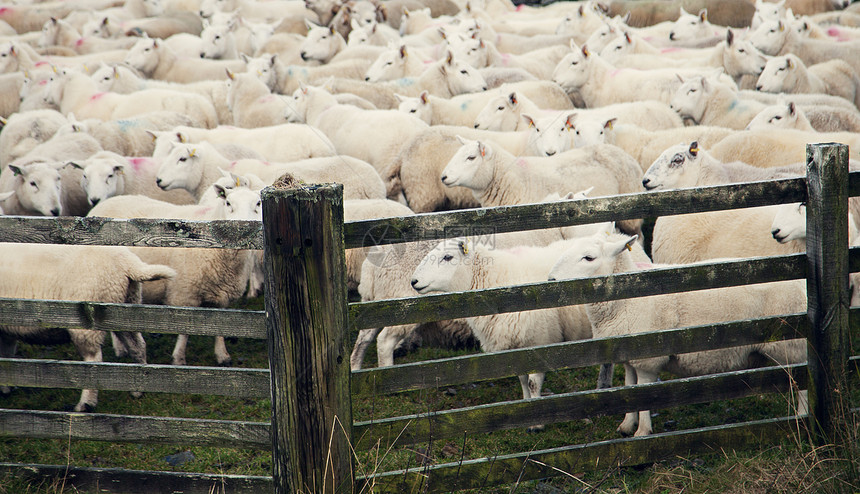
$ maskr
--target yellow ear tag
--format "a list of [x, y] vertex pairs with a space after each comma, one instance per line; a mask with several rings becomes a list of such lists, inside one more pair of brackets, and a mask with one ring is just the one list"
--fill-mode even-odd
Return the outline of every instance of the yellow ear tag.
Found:
[[52, 66], [52, 69], [55, 74], [58, 73], [57, 67], [56, 66]]
[[234, 186], [239, 187], [241, 186], [240, 181], [240, 180], [238, 177], [236, 180], [236, 185]]
[[690, 151], [691, 154], [695, 154], [699, 152], [699, 148], [691, 148]]
[[118, 71], [115, 70], [114, 73], [114, 78], [118, 79], [119, 78], [119, 74]]
[[189, 154], [189, 157], [194, 157], [196, 153], [196, 149], [192, 149]]
[[83, 67], [84, 71], [88, 73], [89, 71], [88, 66], [85, 64], [83, 64]]
[[464, 244], [462, 248], [463, 253], [464, 255], [468, 255], [469, 251], [468, 247]]
[[626, 247], [629, 252], [632, 252], [632, 248], [630, 244], [627, 244]]

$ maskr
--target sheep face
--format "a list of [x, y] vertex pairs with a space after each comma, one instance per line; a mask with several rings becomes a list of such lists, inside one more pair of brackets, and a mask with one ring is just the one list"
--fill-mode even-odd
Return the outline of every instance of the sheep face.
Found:
[[428, 92], [424, 91], [417, 97], [404, 97], [396, 94], [397, 99], [399, 100], [398, 111], [411, 114], [430, 125], [432, 121], [432, 109], [430, 105]]
[[799, 128], [799, 115], [796, 106], [791, 102], [766, 107], [750, 121], [746, 128], [748, 130], [780, 128]]
[[309, 102], [313, 88], [301, 85], [302, 86], [294, 91], [291, 99], [285, 99], [285, 113], [286, 121], [292, 123], [305, 123], [306, 119]]
[[0, 73], [9, 73], [15, 71], [17, 66], [17, 59], [14, 46], [12, 42], [4, 42], [0, 44]]
[[256, 23], [243, 21], [249, 32], [249, 41], [252, 52], [256, 53], [275, 33], [276, 24], [262, 22]]
[[648, 190], [665, 190], [679, 187], [679, 184], [695, 183], [695, 179], [698, 175], [699, 165], [698, 160], [702, 158], [697, 141], [687, 145], [683, 144], [670, 147], [663, 152], [646, 171], [642, 181], [644, 187]]
[[257, 76], [260, 80], [266, 84], [270, 91], [277, 87], [277, 75], [275, 69], [276, 55], [263, 54], [261, 57], [243, 57], [246, 63], [246, 72]]
[[572, 52], [568, 54], [560, 60], [554, 71], [552, 79], [564, 89], [567, 91], [571, 91], [579, 89], [587, 83], [589, 79], [589, 75], [590, 57], [592, 56], [585, 46], [580, 50], [571, 42]]
[[203, 168], [201, 153], [206, 154], [198, 144], [173, 143], [172, 148], [162, 162], [156, 175], [156, 183], [162, 190], [169, 190], [182, 188], [191, 192], [195, 190], [202, 180]]
[[117, 155], [115, 159], [105, 158], [90, 159], [84, 168], [81, 180], [81, 185], [86, 194], [90, 205], [94, 206], [103, 200], [125, 192], [125, 174], [128, 168], [128, 163], [121, 157]]
[[164, 7], [160, 0], [142, 0], [144, 11], [145, 17], [156, 17], [164, 14]]
[[675, 42], [691, 42], [703, 38], [707, 38], [713, 35], [713, 30], [712, 26], [707, 19], [707, 9], [703, 9], [696, 15], [685, 12], [682, 7], [681, 14], [674, 24], [669, 34], [669, 40]]
[[356, 20], [351, 20], [351, 29], [347, 38], [347, 46], [357, 46], [370, 44], [371, 36], [375, 29], [375, 24], [365, 25], [367, 26], [360, 25]]
[[212, 18], [217, 13], [223, 12], [228, 10], [232, 10], [228, 5], [228, 0], [201, 0], [198, 12], [201, 18], [208, 19]]
[[795, 203], [793, 204], [783, 204], [776, 207], [776, 213], [771, 228], [771, 233], [775, 240], [781, 243], [786, 243], [794, 240], [806, 238], [806, 207], [805, 203]]
[[610, 63], [614, 63], [623, 56], [635, 53], [635, 39], [628, 34], [624, 33], [609, 42], [599, 53], [599, 55]]
[[[15, 194], [15, 190], [3, 193], [0, 193], [0, 202], [1, 204], [4, 200], [5, 201]], [[4, 215], [4, 212], [1, 206], [0, 208], [0, 216]]]
[[605, 276], [613, 273], [618, 259], [636, 243], [637, 236], [629, 237], [625, 235], [607, 235], [603, 233], [598, 233], [594, 235], [575, 240], [558, 260], [551, 270], [548, 277], [550, 281], [599, 276]]
[[127, 71], [127, 68], [116, 66], [117, 67], [112, 67], [102, 64], [90, 77], [95, 82], [97, 90], [101, 92], [105, 92], [112, 91], [117, 83], [119, 82], [121, 75], [121, 71]]
[[482, 110], [478, 114], [475, 121], [474, 127], [478, 129], [497, 131], [515, 131], [518, 127], [520, 116], [519, 110], [520, 110], [519, 100], [515, 92], [505, 95], [501, 95], [491, 98]]
[[586, 32], [594, 32], [589, 27], [599, 22], [603, 22], [605, 17], [593, 1], [589, 1], [580, 5], [576, 11], [567, 14], [559, 23], [555, 30], [556, 34], [563, 35], [568, 35]]
[[690, 118], [696, 122], [701, 122], [707, 107], [707, 97], [710, 88], [706, 77], [696, 76], [684, 82], [676, 91], [670, 103], [670, 107], [678, 113], [683, 118]]
[[146, 74], [152, 74], [159, 62], [159, 56], [158, 49], [160, 45], [156, 39], [143, 38], [133, 45], [129, 50], [123, 62], [136, 70]]
[[229, 56], [229, 50], [235, 43], [232, 32], [234, 25], [230, 24], [212, 24], [204, 28], [200, 35], [202, 41], [201, 46], [200, 57], [210, 59], [221, 59]]
[[461, 186], [476, 190], [483, 190], [492, 182], [493, 170], [488, 162], [492, 157], [492, 150], [481, 142], [465, 140], [457, 136], [462, 144], [461, 148], [456, 152], [442, 172], [441, 180], [447, 187]]
[[43, 47], [53, 46], [57, 44], [57, 37], [60, 31], [61, 27], [59, 23], [62, 22], [54, 18], [52, 18], [44, 23], [38, 40], [38, 46]]
[[471, 271], [470, 266], [476, 261], [471, 242], [464, 238], [456, 238], [442, 241], [425, 256], [416, 268], [412, 275], [411, 284], [416, 291], [421, 294], [437, 291], [443, 292], [468, 290], [471, 285]]
[[781, 56], [771, 58], [766, 64], [764, 69], [758, 79], [756, 85], [756, 90], [773, 93], [792, 92], [791, 89], [797, 85], [799, 73], [798, 72], [800, 60], [793, 56]]
[[371, 82], [376, 82], [393, 80], [401, 78], [406, 75], [406, 65], [407, 57], [411, 56], [406, 46], [399, 46], [401, 47], [388, 49], [382, 52], [370, 66], [365, 75], [365, 80]]
[[778, 20], [784, 18], [786, 10], [784, 0], [778, 3], [772, 2], [764, 2], [761, 0], [756, 0], [755, 5], [755, 12], [751, 22], [750, 30], [756, 30], [764, 21]]
[[440, 69], [445, 77], [450, 93], [455, 95], [485, 91], [488, 87], [487, 82], [477, 69], [469, 64], [453, 57], [453, 54], [449, 52], [446, 60], [440, 65]]
[[614, 126], [615, 118], [604, 120], [575, 118], [568, 118], [571, 122], [573, 135], [573, 139], [572, 143], [574, 148], [580, 148], [591, 145], [602, 144], [615, 139], [610, 139], [610, 136], [614, 136]]
[[723, 53], [723, 66], [730, 77], [740, 77], [744, 75], [757, 75], [762, 73], [767, 62], [767, 57], [747, 40], [740, 40], [735, 38], [733, 34], [727, 36], [727, 46]]
[[61, 197], [61, 180], [58, 170], [64, 163], [53, 164], [43, 163], [35, 163], [24, 166], [9, 165], [9, 168], [18, 179], [14, 190], [21, 206], [26, 210], [36, 212], [45, 216], [58, 216], [62, 214]]
[[748, 37], [749, 42], [752, 44], [766, 55], [774, 56], [777, 55], [785, 44], [790, 31], [780, 19], [773, 21], [765, 21], [754, 31]]
[[244, 187], [226, 188], [217, 184], [213, 186], [219, 199], [219, 207], [223, 213], [217, 216], [227, 220], [241, 220], [262, 221], [262, 205], [260, 191], [251, 189]]
[[592, 32], [588, 39], [586, 40], [585, 45], [595, 53], [601, 52], [610, 42], [618, 37], [620, 33], [615, 24], [611, 22], [604, 22], [601, 27]]
[[488, 66], [488, 50], [482, 39], [469, 37], [462, 34], [457, 34], [446, 38], [449, 48], [456, 59], [461, 60], [476, 68], [483, 68]]
[[96, 17], [85, 23], [82, 27], [81, 32], [84, 37], [88, 36], [105, 39], [113, 38], [113, 33], [110, 27], [111, 23], [109, 17]]
[[557, 114], [535, 119], [528, 115], [524, 114], [521, 116], [528, 125], [530, 146], [533, 146], [538, 156], [553, 156], [559, 153], [569, 150], [571, 146], [571, 138], [570, 131], [572, 127], [572, 120], [575, 114], [573, 113], [557, 113]]
[[340, 50], [344, 43], [341, 35], [332, 27], [326, 27], [313, 25], [308, 32], [306, 38], [300, 46], [300, 55], [302, 59], [306, 61], [311, 60], [319, 61], [324, 63], [328, 61]]

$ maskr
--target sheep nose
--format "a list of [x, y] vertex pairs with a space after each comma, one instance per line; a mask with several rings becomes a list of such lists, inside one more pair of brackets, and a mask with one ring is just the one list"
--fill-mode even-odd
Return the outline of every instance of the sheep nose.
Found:
[[756, 90], [761, 91], [763, 86], [761, 85], [757, 85], [756, 88]]
[[669, 35], [669, 39], [674, 41], [675, 39], [675, 34], [674, 32], [670, 32]]
[[203, 52], [200, 53], [200, 58], [205, 58], [205, 53]]
[[478, 123], [474, 124], [474, 128], [476, 129], [480, 126], [477, 124]]
[[547, 151], [544, 153], [548, 156], [552, 156], [556, 154], [556, 151]]
[[643, 178], [642, 182], [643, 186], [643, 187], [647, 188], [651, 181], [650, 178]]
[[53, 216], [58, 216], [60, 215], [60, 211], [59, 208], [55, 208], [50, 211]]
[[447, 178], [447, 175], [442, 175], [441, 177], [441, 181], [444, 182], [446, 182]]
[[772, 233], [773, 238], [778, 240], [780, 235], [780, 229], [773, 229], [771, 233]]
[[98, 204], [100, 200], [99, 198], [91, 198], [90, 201], [91, 205], [94, 206]]
[[304, 52], [304, 51], [300, 53], [300, 58], [301, 56], [302, 60], [306, 61], [308, 60], [306, 52]]
[[368, 76], [369, 77], [365, 77], [365, 81], [369, 81], [368, 82], [370, 81], [370, 77]]
[[417, 285], [418, 281], [417, 279], [412, 279], [411, 282], [411, 286], [414, 287]]
[[552, 276], [550, 276], [549, 278], [548, 276], [548, 281], [556, 281], [556, 278]]

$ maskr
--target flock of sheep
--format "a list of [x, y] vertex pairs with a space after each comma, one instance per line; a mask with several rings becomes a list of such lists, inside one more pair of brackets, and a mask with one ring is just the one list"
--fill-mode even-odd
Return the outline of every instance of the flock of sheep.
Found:
[[[553, 201], [803, 175], [806, 143], [832, 141], [849, 144], [854, 159], [860, 146], [860, 9], [830, 0], [748, 4], [751, 16], [734, 29], [709, 23], [707, 10], [675, 13], [676, 20], [636, 27], [598, 2], [560, 2], [542, 7], [515, 6], [507, 0], [81, 0], [57, 2], [23, 2], [0, 7], [0, 214], [21, 215], [261, 220], [260, 190], [287, 174], [303, 182], [343, 182], [347, 221], [452, 209]], [[712, 259], [802, 252], [805, 245], [805, 206], [788, 206], [661, 217], [653, 230], [651, 259], [642, 250], [642, 220], [348, 250], [348, 282], [366, 301], [637, 270]], [[226, 307], [243, 296], [258, 296], [262, 289], [260, 252], [228, 250], [45, 246], [0, 243], [0, 297]], [[395, 349], [417, 343], [457, 345], [476, 339], [484, 352], [805, 310], [803, 282], [784, 283], [620, 301], [361, 331], [351, 358], [352, 368], [361, 368], [369, 344], [376, 340], [378, 365], [393, 365]], [[763, 360], [784, 364], [805, 361], [805, 343], [793, 341], [625, 362], [626, 384], [652, 382], [663, 369], [686, 376], [742, 368]], [[0, 328], [0, 357], [13, 356], [16, 339], [45, 341], [69, 336], [86, 361], [100, 361], [104, 333], [78, 329], [58, 331], [6, 326]], [[115, 353], [146, 363], [146, 346], [141, 334], [115, 334]], [[618, 429], [625, 434], [651, 434], [649, 413], [629, 414]], [[524, 398], [540, 396], [543, 373], [520, 377]], [[96, 390], [85, 390], [74, 410], [92, 410], [97, 404]], [[232, 360], [221, 337], [214, 344], [217, 363], [228, 366]], [[185, 365], [186, 337], [178, 337], [172, 364]], [[852, 240], [860, 218], [856, 211], [850, 217]], [[599, 385], [612, 385], [605, 365]]]

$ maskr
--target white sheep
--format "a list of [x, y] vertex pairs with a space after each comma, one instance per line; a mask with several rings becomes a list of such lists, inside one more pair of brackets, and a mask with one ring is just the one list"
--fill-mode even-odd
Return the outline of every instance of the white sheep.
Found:
[[[686, 263], [724, 257], [750, 257], [796, 253], [800, 247], [796, 244], [784, 245], [773, 242], [770, 233], [770, 228], [775, 212], [774, 206], [659, 217], [655, 224], [652, 242], [652, 255], [656, 263]], [[789, 167], [765, 169], [753, 167], [742, 163], [722, 163], [694, 142], [670, 147], [658, 158], [645, 174], [642, 183], [647, 190], [662, 190], [683, 187], [691, 187], [802, 176], [806, 170], [802, 162]], [[698, 237], [696, 242], [689, 242], [690, 231]]]
[[823, 93], [842, 97], [856, 105], [860, 104], [860, 78], [855, 70], [844, 61], [836, 59], [820, 63], [807, 67], [805, 63], [793, 53], [782, 56], [774, 57], [769, 60], [759, 78], [756, 86], [756, 90], [777, 93]]
[[[559, 62], [553, 74], [553, 80], [569, 92], [578, 91], [588, 108], [603, 106], [614, 103], [652, 99], [669, 104], [681, 82], [678, 78], [679, 73], [691, 76], [704, 73], [702, 69], [691, 68], [685, 69], [662, 69], [644, 70], [620, 69], [613, 66], [599, 56], [590, 52], [585, 44], [580, 50], [573, 42], [571, 46], [572, 51]], [[723, 73], [722, 77], [729, 84], [735, 83]]]
[[726, 137], [710, 148], [710, 154], [719, 160], [724, 162], [739, 161], [762, 168], [783, 166], [806, 161], [806, 143], [821, 142], [836, 142], [849, 145], [852, 150], [860, 149], [860, 137], [857, 133], [845, 132], [809, 132], [791, 129], [784, 129], [777, 132], [769, 130], [753, 130], [735, 133]]
[[237, 46], [237, 41], [234, 33], [239, 23], [239, 18], [235, 17], [231, 17], [227, 22], [220, 23], [204, 23], [204, 28], [200, 35], [201, 42], [199, 56], [203, 58], [217, 60], [238, 60], [240, 57], [240, 52]]
[[[465, 238], [444, 240], [429, 252], [414, 271], [410, 283], [417, 292], [423, 294], [436, 291], [447, 292], [457, 292], [533, 282], [543, 281], [569, 241], [561, 241], [550, 246], [534, 248], [522, 247], [506, 250], [494, 249]], [[491, 352], [591, 338], [591, 328], [582, 306], [569, 306], [557, 308], [508, 313], [464, 318], [484, 351]], [[524, 399], [540, 397], [544, 373], [534, 373], [519, 376]], [[540, 430], [543, 426], [533, 426], [531, 430]]]
[[343, 36], [337, 31], [333, 25], [325, 26], [308, 23], [308, 31], [305, 39], [299, 47], [302, 60], [308, 61], [312, 60], [325, 64], [332, 60], [334, 56], [347, 47], [347, 43]]
[[[168, 265], [176, 271], [176, 276], [169, 280], [146, 284], [143, 288], [143, 302], [192, 307], [206, 306], [224, 308], [242, 296], [248, 286], [253, 260], [252, 251], [245, 250], [184, 248], [174, 249], [136, 247], [130, 249], [144, 261]], [[208, 220], [227, 219], [260, 221], [262, 217], [260, 192], [243, 187], [228, 189], [219, 186], [218, 203], [214, 205], [176, 205], [141, 196], [116, 196], [102, 201], [91, 210], [87, 216], [121, 218], [170, 218], [192, 220]], [[185, 365], [186, 359], [187, 335], [178, 335], [171, 362], [175, 365]], [[230, 365], [231, 359], [224, 343], [224, 337], [215, 337], [215, 354], [218, 365]]]
[[[809, 132], [818, 132], [811, 122], [812, 118], [820, 119], [820, 117], [827, 116], [826, 122], [837, 122], [841, 124], [833, 128], [828, 127], [828, 131], [842, 131], [860, 133], [860, 115], [846, 111], [842, 108], [830, 107], [807, 107], [805, 111], [797, 107], [793, 101], [782, 101], [777, 104], [765, 107], [747, 125], [746, 130], [757, 130], [771, 128], [785, 128], [801, 130]], [[838, 113], [845, 113], [836, 121], [829, 118]], [[822, 123], [820, 121], [816, 124], [821, 127]]]
[[857, 53], [860, 48], [860, 40], [840, 42], [807, 38], [800, 35], [796, 30], [788, 28], [783, 20], [764, 21], [758, 28], [749, 35], [749, 41], [767, 55], [775, 56], [793, 53], [808, 65], [812, 65], [834, 59], [841, 59], [850, 65], [856, 72], [860, 73], [860, 57], [857, 57]]
[[134, 118], [104, 121], [97, 119], [89, 119], [78, 121], [73, 114], [69, 114], [69, 122], [58, 130], [58, 133], [81, 132], [94, 137], [105, 151], [111, 151], [122, 156], [151, 156], [156, 148], [152, 132], [170, 130], [177, 126], [189, 125], [193, 123], [190, 118], [180, 113], [169, 111], [160, 111], [143, 114]]
[[332, 142], [337, 152], [364, 160], [374, 166], [381, 174], [390, 168], [405, 144], [413, 137], [428, 127], [424, 122], [410, 115], [393, 110], [363, 110], [351, 105], [339, 104], [334, 96], [322, 87], [304, 86], [295, 91], [292, 99], [288, 105], [287, 121], [304, 122], [323, 132]]
[[435, 63], [436, 59], [426, 54], [422, 50], [403, 44], [395, 44], [388, 47], [379, 54], [367, 69], [364, 79], [369, 82], [390, 81], [406, 77], [416, 77], [423, 73], [431, 64]]
[[[494, 143], [459, 139], [462, 145], [441, 173], [441, 182], [448, 187], [460, 186], [468, 188], [483, 207], [519, 204], [538, 201], [553, 191], [563, 193], [594, 186], [594, 195], [606, 195], [637, 192], [641, 191], [640, 168], [636, 162], [619, 148], [611, 145], [601, 145], [572, 150], [549, 157], [517, 157]], [[617, 225], [625, 231], [640, 232], [641, 220], [624, 220]]]
[[391, 42], [395, 42], [400, 40], [400, 33], [387, 24], [381, 24], [377, 22], [362, 25], [350, 20], [352, 28], [347, 39], [347, 46], [367, 45], [380, 46], [386, 46]]
[[70, 48], [79, 54], [89, 54], [118, 49], [128, 49], [137, 41], [133, 38], [104, 39], [97, 37], [83, 36], [70, 24], [64, 20], [53, 17], [43, 25], [39, 42], [39, 46], [43, 48], [53, 46], [62, 46]]
[[786, 0], [782, 0], [778, 2], [765, 2], [762, 0], [755, 0], [755, 11], [751, 20], [750, 29], [755, 30], [765, 21], [784, 19], [786, 16], [786, 8], [785, 6]]
[[[219, 126], [213, 129], [203, 129], [186, 126], [177, 126], [165, 135], [169, 138], [165, 143], [163, 150], [159, 151], [159, 140], [157, 139], [153, 158], [162, 159], [165, 155], [170, 142], [180, 141], [192, 143], [206, 141], [220, 147], [226, 144], [238, 145], [256, 152], [266, 160], [274, 162], [286, 162], [310, 158], [334, 156], [336, 152], [333, 144], [320, 130], [304, 124], [287, 123], [265, 127], [246, 129], [230, 126]], [[231, 159], [240, 159], [235, 156]]]
[[[141, 283], [171, 278], [176, 273], [167, 266], [144, 263], [126, 247], [2, 243], [0, 247], [0, 297], [32, 299], [77, 300], [107, 303], [141, 303]], [[43, 341], [56, 344], [57, 337], [70, 339], [85, 362], [101, 362], [104, 331], [75, 328], [62, 330], [30, 326], [3, 326], [0, 331], [4, 343], [0, 347], [0, 356], [7, 358], [14, 357], [17, 339], [35, 342]], [[139, 332], [117, 332], [112, 334], [122, 343], [122, 347], [137, 363], [146, 364], [146, 344]], [[73, 411], [94, 411], [98, 400], [98, 390], [85, 389]], [[9, 388], [2, 387], [0, 393], [9, 394]], [[50, 266], [50, 269], [36, 269], [40, 266]]]
[[[793, 281], [688, 292], [586, 304], [586, 311], [595, 337], [600, 338], [759, 317], [781, 315], [804, 311], [806, 306], [805, 281]], [[749, 367], [751, 362], [761, 359], [783, 365], [802, 363], [806, 358], [806, 341], [799, 339], [633, 360], [625, 363], [625, 385], [656, 382], [661, 371], [666, 370], [684, 377], [737, 370]], [[615, 234], [609, 236], [599, 234], [574, 241], [552, 269], [548, 279], [555, 280], [609, 275], [617, 273], [642, 271], [647, 257], [633, 237]], [[627, 413], [618, 430], [625, 435], [645, 436], [652, 433], [650, 410]], [[802, 395], [798, 413], [805, 413], [805, 401]]]
[[385, 194], [384, 186], [379, 176], [369, 164], [350, 156], [335, 156], [280, 163], [274, 163], [252, 159], [242, 159], [234, 162], [221, 155], [214, 146], [207, 142], [198, 143], [174, 143], [172, 149], [160, 162], [155, 181], [163, 190], [184, 189], [200, 200], [203, 195], [222, 175], [222, 170], [241, 175], [252, 174], [261, 180], [263, 184], [271, 184], [286, 173], [292, 174], [296, 179], [311, 183], [338, 182], [344, 184], [344, 197], [352, 199], [369, 199], [384, 198]]
[[91, 206], [95, 206], [101, 201], [117, 195], [142, 195], [174, 204], [193, 204], [197, 201], [190, 193], [182, 189], [166, 191], [156, 185], [156, 175], [159, 165], [150, 158], [128, 158], [109, 151], [103, 151], [93, 155], [88, 159], [77, 163], [82, 169], [81, 185]]
[[722, 32], [709, 22], [707, 16], [707, 9], [702, 9], [696, 14], [687, 13], [681, 6], [679, 16], [669, 33], [669, 40], [675, 44], [679, 44], [685, 46], [710, 46], [719, 42], [722, 36]]
[[240, 60], [216, 60], [187, 58], [180, 60], [172, 49], [160, 40], [146, 37], [137, 41], [127, 53], [124, 62], [148, 77], [154, 79], [185, 83], [206, 80], [222, 80], [226, 78], [226, 69], [236, 72], [241, 72], [245, 70], [245, 63]]
[[33, 215], [58, 216], [62, 213], [61, 194], [61, 179], [57, 168], [66, 163], [54, 163], [37, 162], [21, 166], [8, 164], [9, 171], [0, 174], [0, 193], [4, 193], [5, 198], [0, 201], [0, 205], [6, 214], [15, 215]]
[[563, 45], [551, 45], [518, 55], [500, 52], [493, 43], [480, 37], [474, 38], [460, 35], [449, 39], [449, 47], [457, 58], [465, 61], [477, 68], [492, 67], [511, 67], [522, 68], [539, 79], [548, 80], [552, 75], [552, 70], [568, 52], [567, 48]]
[[240, 127], [247, 128], [263, 127], [280, 124], [286, 121], [285, 113], [287, 104], [283, 96], [271, 93], [270, 88], [253, 73], [241, 73], [237, 74], [229, 73], [227, 96], [228, 107], [233, 114], [232, 124]]
[[48, 140], [62, 127], [67, 123], [67, 118], [56, 110], [48, 109], [41, 109], [15, 113], [9, 115], [0, 133], [0, 166], [4, 166], [27, 153], [39, 144]]

